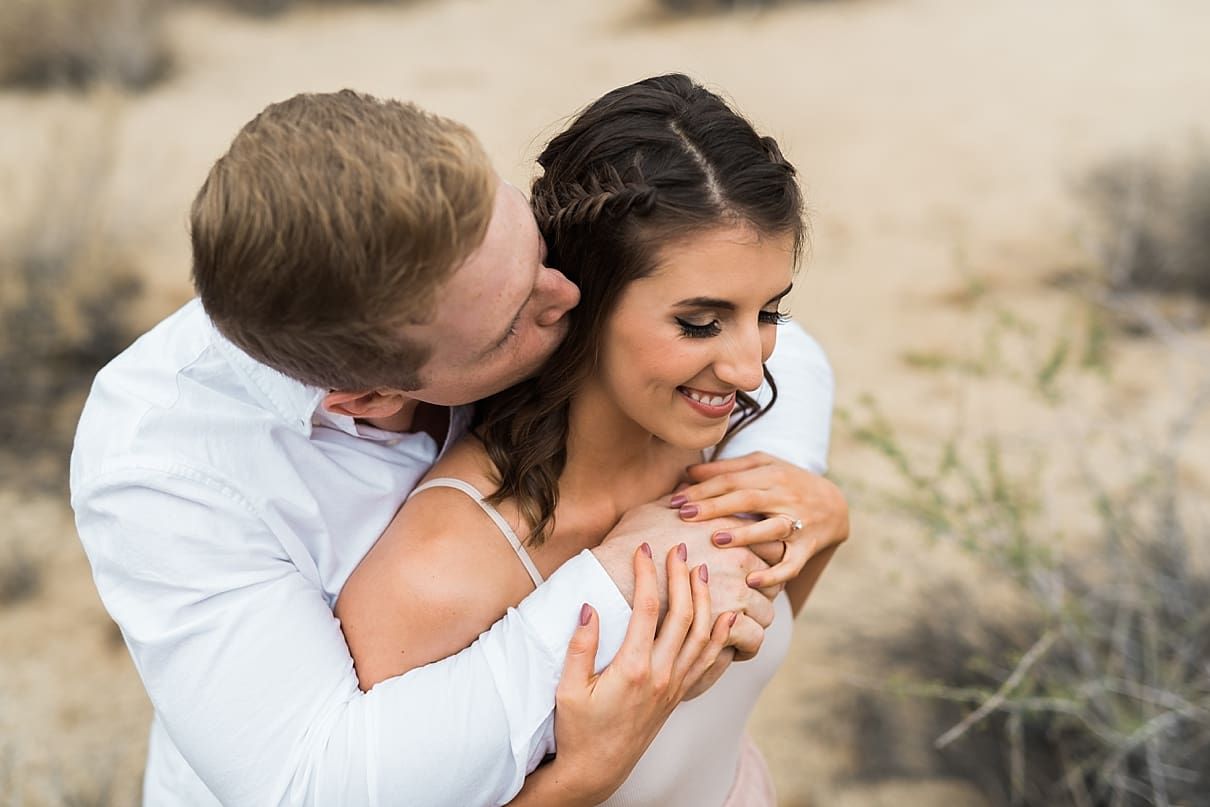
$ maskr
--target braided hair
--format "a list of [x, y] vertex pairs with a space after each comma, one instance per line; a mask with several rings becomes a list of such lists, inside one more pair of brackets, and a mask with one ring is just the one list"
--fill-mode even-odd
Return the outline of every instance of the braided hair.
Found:
[[[479, 403], [475, 428], [496, 470], [498, 488], [488, 499], [495, 503], [514, 499], [531, 530], [526, 542], [539, 546], [549, 534], [558, 500], [558, 482], [565, 466], [571, 400], [598, 362], [601, 335], [625, 286], [655, 271], [660, 247], [674, 240], [722, 226], [747, 224], [763, 235], [793, 235], [795, 260], [801, 254], [806, 237], [801, 196], [794, 170], [771, 137], [762, 137], [718, 96], [679, 73], [652, 78], [614, 90], [586, 108], [537, 158], [544, 172], [532, 184], [531, 203], [548, 248], [548, 262], [580, 287], [581, 301], [570, 313], [569, 335], [536, 376]], [[751, 396], [738, 392], [736, 416], [727, 438], [763, 411]]]

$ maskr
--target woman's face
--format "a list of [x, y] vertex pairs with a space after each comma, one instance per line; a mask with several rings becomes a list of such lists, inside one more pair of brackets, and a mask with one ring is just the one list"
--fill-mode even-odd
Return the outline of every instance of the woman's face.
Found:
[[625, 287], [605, 330], [598, 369], [590, 380], [622, 414], [663, 441], [682, 448], [701, 449], [718, 443], [726, 433], [737, 390], [754, 391], [763, 381], [763, 364], [774, 348], [781, 299], [790, 291], [793, 271], [793, 235], [761, 236], [748, 225], [733, 225], [695, 234], [660, 249], [656, 272]]

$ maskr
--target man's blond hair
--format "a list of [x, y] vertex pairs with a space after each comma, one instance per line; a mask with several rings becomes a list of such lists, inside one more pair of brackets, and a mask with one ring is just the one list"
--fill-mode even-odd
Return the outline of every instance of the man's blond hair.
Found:
[[465, 126], [398, 101], [378, 99], [348, 90], [330, 94], [303, 94], [268, 107], [240, 131], [225, 154], [214, 166], [192, 205], [193, 278], [205, 309], [221, 333], [259, 361], [309, 385], [342, 391], [418, 387], [418, 373], [433, 347], [402, 338], [401, 326], [431, 320], [435, 296], [446, 279], [482, 242], [490, 220], [497, 180], [483, 147]]

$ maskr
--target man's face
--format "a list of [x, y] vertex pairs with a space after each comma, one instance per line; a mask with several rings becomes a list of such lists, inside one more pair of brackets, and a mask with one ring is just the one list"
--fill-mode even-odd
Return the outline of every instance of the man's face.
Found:
[[427, 324], [408, 327], [408, 335], [434, 347], [431, 356], [420, 371], [421, 388], [407, 392], [410, 398], [442, 406], [470, 403], [502, 390], [533, 374], [552, 353], [567, 333], [567, 312], [579, 302], [579, 290], [559, 272], [544, 265], [546, 250], [529, 206], [521, 192], [503, 181], [498, 183], [492, 216], [482, 244], [453, 273], [436, 295], [436, 315]]

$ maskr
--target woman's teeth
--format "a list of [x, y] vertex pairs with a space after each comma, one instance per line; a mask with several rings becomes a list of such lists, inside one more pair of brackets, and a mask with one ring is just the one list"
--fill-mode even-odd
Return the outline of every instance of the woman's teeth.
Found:
[[682, 387], [682, 390], [686, 396], [698, 402], [708, 406], [717, 407], [725, 405], [732, 400], [734, 393], [723, 395], [713, 395]]

